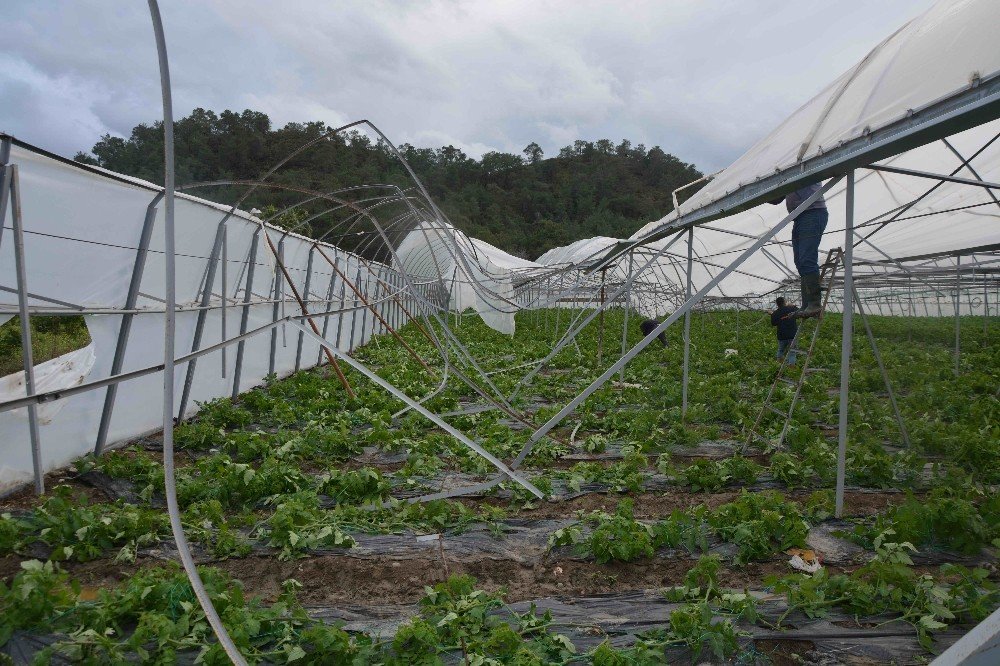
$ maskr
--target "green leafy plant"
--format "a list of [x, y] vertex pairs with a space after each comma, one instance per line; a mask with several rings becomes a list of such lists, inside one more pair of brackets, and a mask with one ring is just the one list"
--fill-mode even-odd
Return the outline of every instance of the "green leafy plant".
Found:
[[390, 484], [377, 469], [366, 467], [356, 470], [333, 470], [322, 475], [317, 480], [317, 488], [319, 493], [327, 495], [339, 503], [360, 503], [373, 502], [383, 499], [388, 493], [390, 489]]
[[[629, 561], [652, 556], [654, 551], [651, 527], [634, 520], [633, 503], [629, 500], [621, 500], [614, 514], [599, 512], [593, 512], [584, 518], [582, 522], [557, 529], [550, 535], [549, 542], [550, 547], [565, 546], [575, 546], [581, 554], [593, 556], [599, 565], [612, 561]], [[589, 531], [584, 530], [584, 526], [589, 526]]]
[[605, 435], [599, 434], [595, 434], [586, 438], [581, 448], [588, 453], [595, 454], [604, 453], [607, 449], [608, 439]]
[[162, 512], [135, 506], [120, 500], [112, 503], [90, 505], [85, 497], [74, 497], [68, 486], [57, 486], [51, 495], [30, 515], [22, 519], [23, 542], [39, 541], [51, 547], [50, 559], [86, 561], [101, 557], [108, 549], [119, 548], [117, 560], [134, 561], [138, 547], [154, 544], [169, 534], [167, 518]]
[[735, 501], [720, 506], [708, 515], [708, 522], [724, 539], [738, 545], [737, 563], [765, 559], [773, 554], [795, 546], [803, 546], [809, 528], [798, 508], [793, 502], [787, 501], [778, 493], [772, 491], [768, 492], [748, 493], [745, 489]]
[[780, 481], [791, 489], [803, 487], [812, 482], [815, 476], [815, 470], [807, 463], [794, 454], [786, 452], [777, 452], [771, 455], [768, 471], [775, 479]]
[[715, 613], [711, 605], [704, 601], [687, 604], [670, 612], [669, 628], [653, 630], [639, 634], [639, 639], [645, 651], [651, 648], [663, 648], [672, 645], [682, 645], [690, 651], [694, 660], [698, 659], [705, 648], [709, 649], [716, 659], [724, 660], [736, 652], [739, 646], [738, 639], [739, 635], [729, 618], [715, 621]]
[[704, 491], [713, 492], [733, 483], [748, 485], [754, 483], [760, 474], [761, 468], [753, 461], [738, 455], [733, 457], [721, 460], [697, 460], [692, 464], [678, 473], [678, 479], [685, 485], [689, 486], [692, 492]]
[[338, 523], [336, 514], [319, 508], [316, 495], [308, 491], [285, 497], [277, 506], [273, 514], [267, 521], [266, 533], [268, 545], [279, 548], [279, 558], [287, 559], [303, 555], [307, 550], [325, 548], [352, 548], [355, 544], [355, 540], [343, 531]]
[[[937, 579], [929, 574], [920, 574], [913, 570], [910, 555], [915, 549], [911, 543], [890, 541], [894, 534], [890, 529], [875, 537], [874, 544], [876, 555], [872, 561], [850, 574], [830, 574], [826, 568], [811, 575], [798, 574], [768, 581], [778, 593], [785, 593], [790, 609], [777, 621], [779, 626], [791, 612], [800, 611], [811, 617], [823, 617], [836, 605], [857, 616], [871, 616], [892, 613], [915, 627], [921, 644], [928, 650], [931, 646], [933, 633], [962, 618], [984, 617], [999, 600], [994, 583], [988, 582], [986, 570], [971, 570], [950, 565], [942, 566], [943, 579]], [[958, 578], [953, 585], [945, 583], [943, 577]]]
[[56, 616], [74, 605], [80, 590], [79, 585], [70, 582], [68, 575], [55, 563], [28, 560], [20, 562], [20, 570], [10, 582], [9, 587], [0, 580], [0, 616], [3, 620], [0, 624], [0, 646], [5, 645], [15, 630], [22, 629], [46, 630], [50, 628]]
[[877, 517], [873, 524], [857, 526], [853, 533], [853, 539], [866, 546], [872, 545], [879, 534], [891, 529], [903, 540], [922, 546], [932, 546], [963, 553], [974, 554], [990, 542], [995, 526], [992, 530], [975, 505], [967, 498], [950, 496], [946, 491], [934, 491], [922, 499], [910, 496], [900, 505]]

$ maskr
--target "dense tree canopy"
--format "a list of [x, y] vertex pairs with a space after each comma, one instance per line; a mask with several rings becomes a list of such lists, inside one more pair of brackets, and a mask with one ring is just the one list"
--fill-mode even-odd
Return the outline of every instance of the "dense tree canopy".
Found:
[[[671, 191], [702, 176], [698, 169], [661, 149], [603, 139], [593, 142], [579, 140], [560, 150], [556, 158], [546, 159], [539, 144], [532, 142], [518, 155], [490, 151], [475, 161], [453, 145], [432, 149], [403, 144], [400, 149], [442, 210], [458, 228], [516, 255], [532, 259], [551, 248], [593, 235], [628, 236], [644, 223], [670, 212]], [[214, 112], [196, 108], [190, 115], [175, 122], [176, 168], [178, 184], [223, 180], [256, 179], [283, 158], [329, 129], [323, 122], [291, 123], [275, 130], [266, 114], [251, 110]], [[366, 183], [411, 184], [404, 169], [385, 145], [355, 131], [323, 141], [293, 157], [272, 179], [276, 182], [322, 191]], [[162, 182], [162, 125], [138, 124], [127, 139], [105, 134], [89, 153], [78, 153], [75, 159], [156, 182]], [[243, 206], [285, 207], [302, 198], [288, 191], [257, 191]], [[233, 188], [198, 190], [199, 196], [231, 203], [239, 192]], [[321, 217], [303, 231], [317, 235], [327, 230]]]

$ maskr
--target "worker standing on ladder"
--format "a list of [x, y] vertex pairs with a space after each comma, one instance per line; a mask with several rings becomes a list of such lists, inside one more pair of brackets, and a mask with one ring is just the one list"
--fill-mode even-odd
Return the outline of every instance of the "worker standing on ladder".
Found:
[[780, 363], [787, 353], [787, 365], [795, 365], [796, 355], [792, 344], [796, 336], [798, 324], [794, 319], [787, 316], [796, 311], [796, 306], [788, 305], [783, 297], [778, 297], [775, 301], [777, 307], [770, 315], [771, 326], [776, 327], [777, 339], [777, 359]]
[[[819, 246], [828, 221], [828, 212], [823, 195], [821, 193], [812, 204], [795, 218], [792, 231], [792, 242], [794, 262], [800, 276], [802, 308], [788, 315], [791, 318], [802, 318], [819, 316], [822, 306], [821, 300], [820, 271], [818, 260]], [[783, 198], [789, 214], [823, 186], [820, 182], [797, 189]], [[781, 204], [782, 198], [769, 202], [774, 205]]]

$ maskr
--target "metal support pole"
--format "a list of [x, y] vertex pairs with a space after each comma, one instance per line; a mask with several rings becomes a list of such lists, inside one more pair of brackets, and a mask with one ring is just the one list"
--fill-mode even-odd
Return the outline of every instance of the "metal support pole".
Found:
[[[311, 282], [313, 267], [314, 252], [315, 246], [312, 246], [308, 254], [307, 265], [307, 270], [303, 288], [302, 301], [307, 305], [309, 301]], [[304, 333], [300, 331], [297, 339], [296, 354], [294, 368], [296, 372], [300, 369], [302, 348], [304, 343]]]
[[987, 327], [989, 316], [988, 289], [988, 274], [984, 274], [983, 301], [983, 308], [984, 312], [983, 333], [987, 334]]
[[[682, 391], [682, 419], [686, 418], [688, 406], [689, 370], [690, 352], [690, 336], [691, 308], [685, 312], [684, 320], [683, 343], [684, 341], [683, 358]], [[688, 229], [687, 240], [688, 249], [687, 256], [687, 264], [685, 301], [691, 300], [692, 286], [693, 246], [693, 227]]]
[[561, 319], [562, 309], [559, 305], [562, 296], [563, 280], [563, 275], [560, 273], [559, 280], [558, 295], [556, 299], [556, 305], [557, 309], [556, 314], [556, 318], [555, 333], [553, 337], [553, 342], [555, 342], [559, 335], [559, 331], [561, 330]]
[[8, 196], [11, 191], [12, 186], [13, 170], [8, 168], [3, 164], [0, 179], [0, 241], [2, 241], [4, 225], [6, 219], [8, 204]]
[[956, 256], [956, 286], [954, 303], [955, 331], [954, 358], [954, 373], [957, 377], [960, 373], [960, 300], [961, 278], [961, 256]]
[[[280, 304], [282, 274], [275, 265], [272, 289], [272, 297], [273, 301], [272, 312], [272, 321], [277, 322], [279, 318], [281, 303]], [[268, 374], [274, 376], [276, 367], [277, 339], [278, 332], [277, 328], [272, 328], [270, 344]], [[285, 238], [284, 234], [279, 241], [278, 250], [274, 255], [275, 263], [283, 263], [284, 257], [284, 242]], [[269, 245], [272, 243], [269, 237], [265, 237]], [[263, 233], [267, 234], [266, 229]]]
[[[16, 274], [23, 364], [26, 396], [30, 397], [35, 395], [34, 367], [32, 342], [28, 304], [28, 290], [26, 274], [23, 226], [19, 182], [18, 166], [14, 164], [4, 167], [5, 174], [4, 183], [9, 183], [9, 187], [0, 193], [0, 198], [10, 198]], [[44, 483], [44, 473], [41, 460], [41, 446], [37, 410], [35, 404], [30, 404], [27, 408], [35, 487], [36, 494], [41, 495], [45, 492]], [[1, 226], [4, 218], [0, 218]], [[10, 176], [6, 177], [8, 171]]]
[[[228, 336], [227, 329], [228, 284], [228, 226], [223, 231], [222, 260], [221, 291], [222, 298], [221, 307], [221, 340], [226, 340]], [[222, 378], [226, 378], [227, 368], [227, 364], [228, 348], [224, 347], [221, 351], [221, 374]]]
[[[256, 265], [260, 233], [262, 233], [262, 227], [258, 227], [252, 238], [251, 245], [248, 255], [248, 265], [246, 273], [246, 279], [241, 317], [240, 332], [241, 336], [246, 334], [248, 326], [250, 304], [252, 296], [252, 291]], [[235, 365], [233, 386], [231, 396], [234, 399], [239, 395], [245, 348], [245, 341], [241, 341], [238, 345]]]
[[597, 390], [655, 339], [659, 335], [682, 316], [744, 262], [790, 223], [820, 196], [831, 188], [840, 179], [834, 178], [803, 202], [773, 227], [764, 233], [753, 243], [695, 294], [684, 303], [615, 363], [544, 424], [534, 432], [511, 466], [516, 468], [530, 452], [534, 444], [544, 436]]
[[12, 171], [9, 171], [5, 168], [10, 160], [11, 140], [5, 136], [0, 142], [0, 174], [2, 174], [0, 188], [0, 220], [0, 247], [2, 247], [2, 243], [4, 224], [3, 224], [6, 219], [7, 195], [10, 190], [10, 180], [12, 177]]
[[603, 357], [603, 346], [605, 327], [605, 285], [607, 268], [606, 267], [601, 270], [600, 306], [600, 318], [598, 336], [598, 354], [597, 358], [598, 362], [598, 366], [602, 365]]
[[[348, 350], [351, 351], [355, 348], [355, 334], [357, 327], [357, 316], [359, 311], [357, 308], [360, 295], [355, 285], [360, 282], [362, 275], [361, 267], [359, 267], [352, 290], [354, 294], [353, 306]], [[363, 342], [365, 320], [367, 310], [361, 310], [362, 321], [361, 324], [362, 329], [361, 333]], [[346, 283], [347, 281], [342, 274], [342, 280]]]
[[847, 295], [854, 293], [853, 280], [853, 247], [852, 238], [854, 223], [855, 174], [852, 169], [847, 175], [846, 184], [845, 239], [843, 288], [845, 296], [842, 308], [843, 312], [839, 414], [837, 469], [835, 499], [835, 516], [840, 519], [843, 513], [848, 426], [850, 366], [853, 342], [853, 299]]
[[[274, 245], [269, 236], [265, 235], [268, 246], [274, 257], [285, 281], [291, 289], [293, 296], [311, 329], [318, 335], [319, 330], [314, 320], [310, 315], [306, 302], [300, 295], [283, 260], [283, 251], [275, 249]], [[328, 359], [336, 374], [342, 386], [350, 398], [354, 400], [356, 396], [348, 381], [342, 372], [333, 354], [327, 351]], [[281, 328], [284, 329], [284, 323]]]
[[[336, 273], [331, 273], [330, 280], [326, 294], [323, 310], [328, 311], [332, 309], [332, 301], [335, 288]], [[322, 335], [326, 340], [329, 326], [330, 314], [325, 314], [322, 332]], [[315, 364], [317, 366], [321, 363], [323, 355], [323, 351], [320, 347]], [[339, 258], [335, 256], [334, 259], [335, 262], [339, 261]], [[339, 346], [339, 338], [337, 343]]]
[[[344, 280], [341, 280], [341, 287], [339, 299], [341, 313], [338, 317], [337, 332], [337, 336], [335, 344], [340, 349], [344, 322], [347, 313], [345, 312], [346, 300], [346, 284]], [[353, 310], [352, 313], [351, 311], [353, 321]]]
[[[200, 301], [200, 308], [197, 317], [191, 351], [194, 352], [200, 349], [209, 303], [211, 299], [219, 258], [221, 254], [223, 237], [226, 223], [229, 218], [228, 213], [218, 226], [210, 255], [208, 260], [203, 289]], [[177, 416], [178, 420], [183, 419], [189, 399], [197, 363], [195, 358], [188, 365], [181, 397], [179, 402]]]
[[889, 397], [905, 446], [910, 449], [910, 441], [908, 433], [904, 423], [884, 364], [869, 323], [868, 318], [857, 290], [852, 284], [853, 297], [866, 332], [867, 337]]
[[347, 364], [406, 404], [492, 464], [501, 472], [530, 492], [538, 498], [543, 499], [544, 495], [529, 481], [470, 439], [401, 391], [347, 354], [335, 348], [327, 341], [300, 322], [294, 321], [292, 323], [329, 350], [341, 358]]
[[[632, 282], [632, 277], [634, 261], [634, 252], [629, 252], [629, 258], [627, 275], [626, 280], [626, 288], [624, 305], [621, 353], [623, 356], [627, 350], [627, 339], [629, 314], [631, 302]], [[619, 373], [619, 381], [624, 383], [624, 366]]]
[[[110, 375], [119, 375], [122, 369], [134, 314], [133, 311], [137, 301], [157, 211], [156, 205], [164, 195], [158, 194], [147, 208], [141, 231], [131, 278], [125, 302], [123, 307], [127, 312], [122, 314]], [[106, 443], [118, 388], [118, 384], [111, 384], [106, 393], [94, 452], [97, 456], [101, 455]]]
[[168, 59], [162, 22], [156, 0], [148, 0], [157, 48], [163, 106], [164, 158], [164, 232], [165, 288], [163, 400], [162, 418], [163, 422], [163, 467], [165, 494], [170, 526], [181, 562], [191, 585], [192, 590], [221, 646], [234, 666], [246, 666], [246, 661], [230, 637], [201, 579], [184, 534], [177, 496], [176, 487], [173, 433], [174, 424], [173, 417], [175, 366], [176, 254], [174, 220], [174, 128]]
[[[388, 329], [393, 328], [389, 322], [390, 315], [387, 311], [391, 303], [385, 298], [380, 298], [376, 295], [380, 302], [378, 309], [379, 313], [379, 334], [385, 333]], [[380, 266], [376, 271], [373, 276], [375, 278], [374, 293], [378, 293], [380, 285], [384, 284], [383, 280], [384, 272]], [[391, 290], [384, 289], [388, 294]]]

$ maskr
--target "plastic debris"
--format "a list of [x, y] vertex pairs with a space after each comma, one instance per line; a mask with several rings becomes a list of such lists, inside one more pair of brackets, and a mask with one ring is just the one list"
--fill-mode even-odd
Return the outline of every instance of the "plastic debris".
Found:
[[634, 389], [646, 389], [643, 385], [635, 383], [613, 381], [611, 385], [615, 388]]
[[810, 574], [815, 573], [822, 567], [820, 558], [813, 550], [805, 549], [793, 548], [784, 552], [792, 556], [788, 564], [793, 568]]

